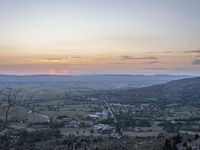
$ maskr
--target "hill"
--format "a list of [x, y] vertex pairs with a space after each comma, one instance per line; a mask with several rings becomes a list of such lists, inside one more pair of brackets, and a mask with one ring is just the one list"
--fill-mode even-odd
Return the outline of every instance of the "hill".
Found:
[[155, 85], [147, 87], [131, 89], [130, 90], [116, 91], [112, 91], [109, 93], [106, 94], [110, 97], [109, 99], [116, 101], [130, 102], [145, 101], [150, 101], [148, 100], [155, 101], [191, 101], [200, 100], [200, 77], [196, 77], [194, 78], [190, 78], [177, 80], [173, 81], [163, 84]]

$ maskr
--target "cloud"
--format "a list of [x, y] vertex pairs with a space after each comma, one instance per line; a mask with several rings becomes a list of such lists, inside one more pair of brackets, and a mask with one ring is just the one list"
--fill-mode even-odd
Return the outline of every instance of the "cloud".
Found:
[[150, 51], [146, 53], [154, 54], [158, 54], [159, 52], [159, 54], [163, 53], [164, 54], [168, 54], [181, 53], [189, 53], [200, 54], [200, 50], [194, 50], [180, 51], [176, 51], [170, 50], [172, 51], [169, 50], [167, 51]]
[[155, 57], [149, 57], [151, 56], [145, 57], [139, 57], [125, 56], [121, 56], [121, 59], [124, 60], [157, 60], [157, 58]]
[[192, 50], [190, 51], [183, 51], [186, 53], [200, 53], [200, 50]]
[[81, 59], [81, 57], [79, 56], [73, 56], [70, 58], [77, 59]]
[[172, 53], [177, 53], [177, 51], [158, 51], [160, 52], [152, 51], [148, 51], [150, 52], [146, 52], [152, 54], [165, 53], [163, 54], [167, 53], [165, 54]]
[[165, 67], [147, 67], [144, 69], [153, 70], [169, 70], [169, 68]]
[[44, 58], [41, 60], [54, 61], [63, 61], [69, 59], [67, 58]]
[[185, 68], [179, 67], [149, 67], [144, 69], [155, 70], [172, 70], [176, 71], [181, 70], [185, 70]]
[[156, 64], [160, 62], [156, 60], [155, 60], [153, 60], [146, 63], [151, 64]]
[[200, 59], [194, 59], [192, 62], [193, 65], [200, 65]]
[[75, 56], [68, 56], [66, 57], [53, 57], [45, 58], [35, 57], [31, 58], [33, 57], [29, 58], [25, 58], [29, 61], [31, 61], [35, 62], [36, 60], [36, 62], [51, 63], [65, 63], [72, 62], [72, 60], [82, 59], [81, 58], [83, 57]]

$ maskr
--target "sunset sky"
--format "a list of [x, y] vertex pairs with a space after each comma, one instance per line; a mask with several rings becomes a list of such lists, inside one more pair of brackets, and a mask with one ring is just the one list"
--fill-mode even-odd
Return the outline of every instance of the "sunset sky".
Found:
[[62, 74], [66, 75], [71, 74], [167, 74], [183, 74], [200, 75], [200, 0], [0, 0], [0, 74]]

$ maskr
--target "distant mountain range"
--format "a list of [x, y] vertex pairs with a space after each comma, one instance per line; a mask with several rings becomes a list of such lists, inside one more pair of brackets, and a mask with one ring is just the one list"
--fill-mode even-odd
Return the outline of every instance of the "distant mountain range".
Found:
[[109, 93], [107, 93], [111, 100], [128, 102], [147, 101], [151, 100], [152, 101], [200, 101], [200, 77], [194, 77], [196, 78], [191, 78], [181, 79], [173, 81], [163, 84], [155, 85], [147, 87], [131, 89], [129, 90], [117, 91], [113, 91]]
[[191, 76], [179, 75], [164, 75], [160, 74], [156, 75], [132, 75], [108, 74], [104, 74], [102, 75], [70, 75], [66, 76], [60, 75], [26, 75], [22, 76], [12, 75], [0, 75], [0, 86], [11, 85], [15, 86], [19, 86], [24, 85], [22, 86], [31, 85], [40, 85], [44, 86], [45, 85], [50, 87], [51, 86], [58, 86], [76, 88], [76, 87], [81, 88], [89, 88], [98, 90], [98, 89], [102, 90], [117, 89], [128, 89], [137, 87], [141, 87], [152, 86], [150, 85], [165, 83], [174, 80], [186, 78], [190, 77]]

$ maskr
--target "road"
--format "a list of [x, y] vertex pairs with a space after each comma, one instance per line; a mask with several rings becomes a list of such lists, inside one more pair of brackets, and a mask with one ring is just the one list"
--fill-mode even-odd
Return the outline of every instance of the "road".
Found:
[[108, 98], [106, 97], [104, 97], [104, 101], [108, 109], [108, 111], [110, 114], [112, 119], [114, 119], [114, 123], [118, 122], [117, 121], [115, 115], [112, 110], [109, 104], [106, 99]]

